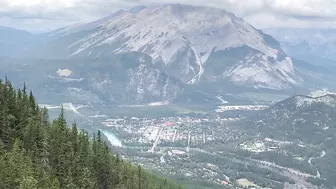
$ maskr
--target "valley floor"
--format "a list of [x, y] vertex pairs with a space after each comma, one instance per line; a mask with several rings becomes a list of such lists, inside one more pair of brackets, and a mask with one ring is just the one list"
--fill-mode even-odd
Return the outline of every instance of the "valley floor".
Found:
[[[303, 186], [308, 189], [316, 187], [308, 181], [312, 179], [325, 179], [318, 168], [314, 164], [314, 160], [325, 157], [325, 151], [316, 152], [317, 156], [307, 156], [306, 151], [310, 151], [308, 144], [298, 143], [291, 141], [282, 141], [269, 137], [253, 136], [237, 124], [243, 117], [210, 116], [202, 115], [195, 116], [137, 117], [126, 116], [112, 117], [97, 113], [89, 115], [81, 113], [82, 109], [78, 108], [74, 112], [72, 107], [80, 107], [72, 104], [68, 109], [87, 123], [87, 129], [99, 128], [110, 143], [113, 150], [121, 154], [124, 159], [141, 165], [152, 171], [171, 176], [177, 180], [198, 180], [204, 188], [212, 183], [214, 188], [241, 186], [261, 188], [283, 188], [289, 186], [294, 189]], [[247, 111], [258, 111], [266, 106], [236, 106], [233, 110], [253, 107]]]

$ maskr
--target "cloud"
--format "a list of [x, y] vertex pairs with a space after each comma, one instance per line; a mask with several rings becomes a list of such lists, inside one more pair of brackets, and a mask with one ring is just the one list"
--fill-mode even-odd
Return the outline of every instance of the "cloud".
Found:
[[[63, 26], [80, 22], [86, 22], [94, 20], [110, 14], [120, 9], [128, 9], [136, 5], [157, 3], [157, 0], [0, 0], [0, 25], [7, 25], [13, 27], [23, 27], [30, 30], [38, 28], [42, 30], [49, 29], [54, 29]], [[336, 27], [335, 23], [336, 15], [336, 0], [205, 0], [160, 0], [161, 3], [180, 3], [205, 6], [210, 6], [224, 9], [237, 15], [237, 16], [242, 17], [256, 27], [262, 28], [282, 26], [295, 27]]]
[[286, 14], [295, 15], [299, 15], [305, 17], [335, 17], [336, 13], [335, 11], [336, 9], [336, 2], [333, 0], [277, 0], [273, 1], [270, 1], [270, 6], [273, 10]]

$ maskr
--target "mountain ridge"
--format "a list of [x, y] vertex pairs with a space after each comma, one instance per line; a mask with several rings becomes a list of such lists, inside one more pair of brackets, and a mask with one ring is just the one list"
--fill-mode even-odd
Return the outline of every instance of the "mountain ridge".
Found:
[[[124, 63], [131, 61], [139, 62], [143, 55], [149, 56], [146, 65], [151, 65], [153, 73], [148, 71], [143, 77], [157, 73], [162, 76], [156, 78], [169, 77], [170, 81], [179, 80], [178, 94], [173, 93], [167, 95], [177, 97], [186, 89], [194, 88], [210, 96], [224, 95], [229, 92], [240, 90], [250, 91], [267, 90], [291, 93], [297, 89], [304, 89], [304, 83], [309, 74], [302, 74], [293, 61], [281, 48], [280, 43], [271, 36], [262, 32], [234, 14], [221, 9], [206, 7], [177, 4], [163, 4], [144, 7], [145, 5], [128, 10], [120, 10], [106, 17], [92, 22], [65, 27], [46, 33], [38, 35], [39, 44], [27, 51], [23, 58], [44, 59], [52, 61], [56, 59], [68, 60], [68, 66], [62, 63], [62, 67], [56, 68], [54, 74], [59, 69], [64, 69], [71, 66], [71, 62], [81, 59], [87, 59], [87, 70], [96, 67], [93, 62], [104, 59], [105, 63], [110, 65], [112, 60], [116, 64], [121, 63], [115, 58], [122, 54], [126, 55]], [[151, 86], [151, 82], [143, 78], [142, 83], [137, 83], [134, 88], [141, 86]], [[131, 80], [129, 73], [125, 73], [124, 81], [118, 80], [124, 84], [118, 86], [127, 86], [127, 82]], [[135, 98], [139, 99], [139, 103], [147, 103], [152, 96], [148, 96], [148, 99]], [[133, 95], [140, 96], [143, 90], [135, 90]], [[165, 85], [157, 86], [158, 91], [164, 91]], [[112, 82], [115, 78], [111, 75], [108, 79]], [[73, 74], [83, 71], [74, 69]], [[186, 91], [186, 93], [192, 94], [196, 91]], [[121, 67], [116, 65], [112, 69], [118, 69]], [[100, 91], [107, 94], [111, 91]], [[164, 101], [173, 99], [159, 99]], [[95, 91], [92, 87], [89, 92]], [[121, 69], [120, 73], [126, 71]], [[129, 99], [134, 99], [132, 95]]]
[[[169, 75], [179, 79], [185, 84], [196, 84], [202, 81], [213, 79], [224, 82], [229, 82], [247, 86], [251, 85], [278, 90], [289, 88], [300, 83], [300, 79], [295, 76], [292, 60], [282, 50], [278, 42], [270, 36], [255, 28], [244, 20], [222, 9], [178, 4], [165, 4], [145, 7], [139, 7], [129, 10], [120, 10], [108, 16], [93, 22], [63, 28], [44, 34], [56, 38], [40, 49], [45, 56], [77, 57], [81, 56], [94, 57], [136, 51], [150, 55], [154, 59], [154, 64]], [[209, 59], [216, 54], [221, 54], [235, 49], [238, 53], [235, 60], [226, 60], [224, 56], [217, 64], [218, 74], [207, 77], [203, 77], [213, 66]], [[241, 48], [251, 49], [246, 54]], [[65, 50], [55, 53], [55, 48]], [[231, 68], [226, 68], [228, 64], [232, 64]]]
[[25, 30], [24, 30], [13, 28], [2, 26], [0, 26], [0, 58], [1, 56], [8, 57], [6, 56], [11, 56], [24, 51], [26, 46], [21, 44], [23, 43], [29, 43], [33, 35], [33, 34]]
[[335, 28], [268, 28], [263, 31], [272, 35], [281, 42], [282, 46], [287, 53], [298, 58], [308, 61], [315, 61], [311, 63], [321, 64], [320, 61], [327, 62], [331, 62], [335, 63], [336, 59], [335, 54], [336, 41]]
[[[267, 130], [270, 129], [275, 129], [280, 131], [282, 126], [289, 127], [296, 122], [302, 118], [309, 118], [314, 119], [314, 117], [325, 116], [335, 114], [336, 102], [336, 94], [327, 94], [321, 96], [315, 97], [303, 95], [296, 95], [288, 98], [277, 103], [262, 111], [258, 115], [253, 118], [254, 122], [258, 125], [258, 129], [262, 128]], [[281, 132], [291, 131], [287, 129]], [[327, 119], [326, 122], [331, 121]], [[313, 117], [309, 117], [310, 114]]]
[[[314, 185], [304, 184], [306, 188], [333, 188], [335, 185], [335, 169], [336, 165], [334, 159], [335, 154], [336, 128], [336, 95], [332, 94], [328, 94], [315, 97], [304, 95], [297, 95], [290, 97], [275, 104], [238, 124], [246, 132], [248, 132], [251, 137], [250, 141], [262, 140], [267, 141], [278, 141], [278, 145], [275, 145], [276, 151], [270, 150], [252, 155], [256, 159], [263, 159], [267, 161], [273, 162], [278, 165], [283, 165], [286, 167], [295, 167], [299, 170], [305, 170], [317, 176], [313, 179], [304, 180]], [[302, 188], [295, 186], [291, 186], [287, 188]]]

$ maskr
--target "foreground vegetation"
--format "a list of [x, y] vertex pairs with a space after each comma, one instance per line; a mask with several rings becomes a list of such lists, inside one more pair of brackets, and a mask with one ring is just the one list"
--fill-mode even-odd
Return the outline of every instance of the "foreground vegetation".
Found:
[[50, 123], [46, 109], [39, 108], [31, 91], [28, 95], [25, 87], [22, 90], [13, 88], [10, 82], [6, 80], [4, 84], [0, 79], [0, 189], [69, 189], [168, 189], [177, 189], [181, 187], [164, 179], [159, 178], [142, 170], [140, 166], [136, 167], [127, 162], [125, 162], [117, 155], [112, 154], [107, 146], [102, 139], [100, 132], [91, 139], [86, 131], [78, 131], [76, 124], [74, 122], [71, 128], [67, 127], [63, 110], [57, 119]]

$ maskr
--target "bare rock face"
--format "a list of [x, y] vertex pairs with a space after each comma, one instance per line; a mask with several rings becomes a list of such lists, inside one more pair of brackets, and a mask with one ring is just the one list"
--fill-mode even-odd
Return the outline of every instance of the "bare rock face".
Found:
[[[79, 24], [32, 37], [38, 41], [34, 47], [28, 48], [23, 56], [35, 60], [40, 68], [42, 67], [49, 72], [39, 73], [45, 76], [52, 76], [53, 80], [49, 77], [48, 82], [60, 81], [59, 77], [64, 80], [75, 81], [71, 78], [82, 78], [80, 84], [70, 84], [75, 86], [69, 86], [53, 84], [58, 90], [64, 86], [73, 95], [93, 94], [104, 97], [104, 100], [115, 102], [123, 101], [127, 102], [146, 103], [150, 101], [171, 101], [181, 96], [185, 99], [191, 99], [187, 96], [199, 94], [201, 99], [205, 96], [214, 98], [218, 95], [240, 91], [272, 90], [285, 91], [301, 87], [303, 80], [291, 58], [284, 53], [275, 39], [252, 26], [244, 20], [232, 14], [221, 9], [175, 4], [163, 4], [146, 7], [137, 7], [130, 10], [121, 10], [109, 16], [87, 24]], [[61, 63], [55, 64], [40, 64], [41, 60], [52, 62], [56, 60], [65, 60]], [[33, 74], [35, 77], [35, 72], [26, 73], [19, 72], [24, 75]], [[76, 65], [72, 62], [82, 62]], [[83, 92], [76, 92], [78, 88]], [[72, 70], [70, 74], [66, 69]], [[58, 75], [54, 74], [59, 69]]]
[[[300, 84], [301, 80], [295, 74], [292, 60], [282, 51], [278, 42], [271, 37], [258, 30], [242, 19], [237, 17], [233, 14], [220, 9], [176, 4], [166, 4], [132, 9], [128, 11], [122, 10], [102, 19], [91, 23], [63, 28], [52, 32], [47, 35], [57, 39], [57, 43], [49, 43], [48, 47], [61, 45], [65, 50], [60, 55], [68, 57], [101, 57], [111, 54], [117, 54], [134, 51], [144, 53], [150, 56], [157, 67], [169, 76], [177, 79], [186, 84], [197, 84], [203, 81], [212, 82], [216, 81], [232, 83], [241, 86], [281, 90]], [[52, 57], [55, 52], [48, 52]]]

